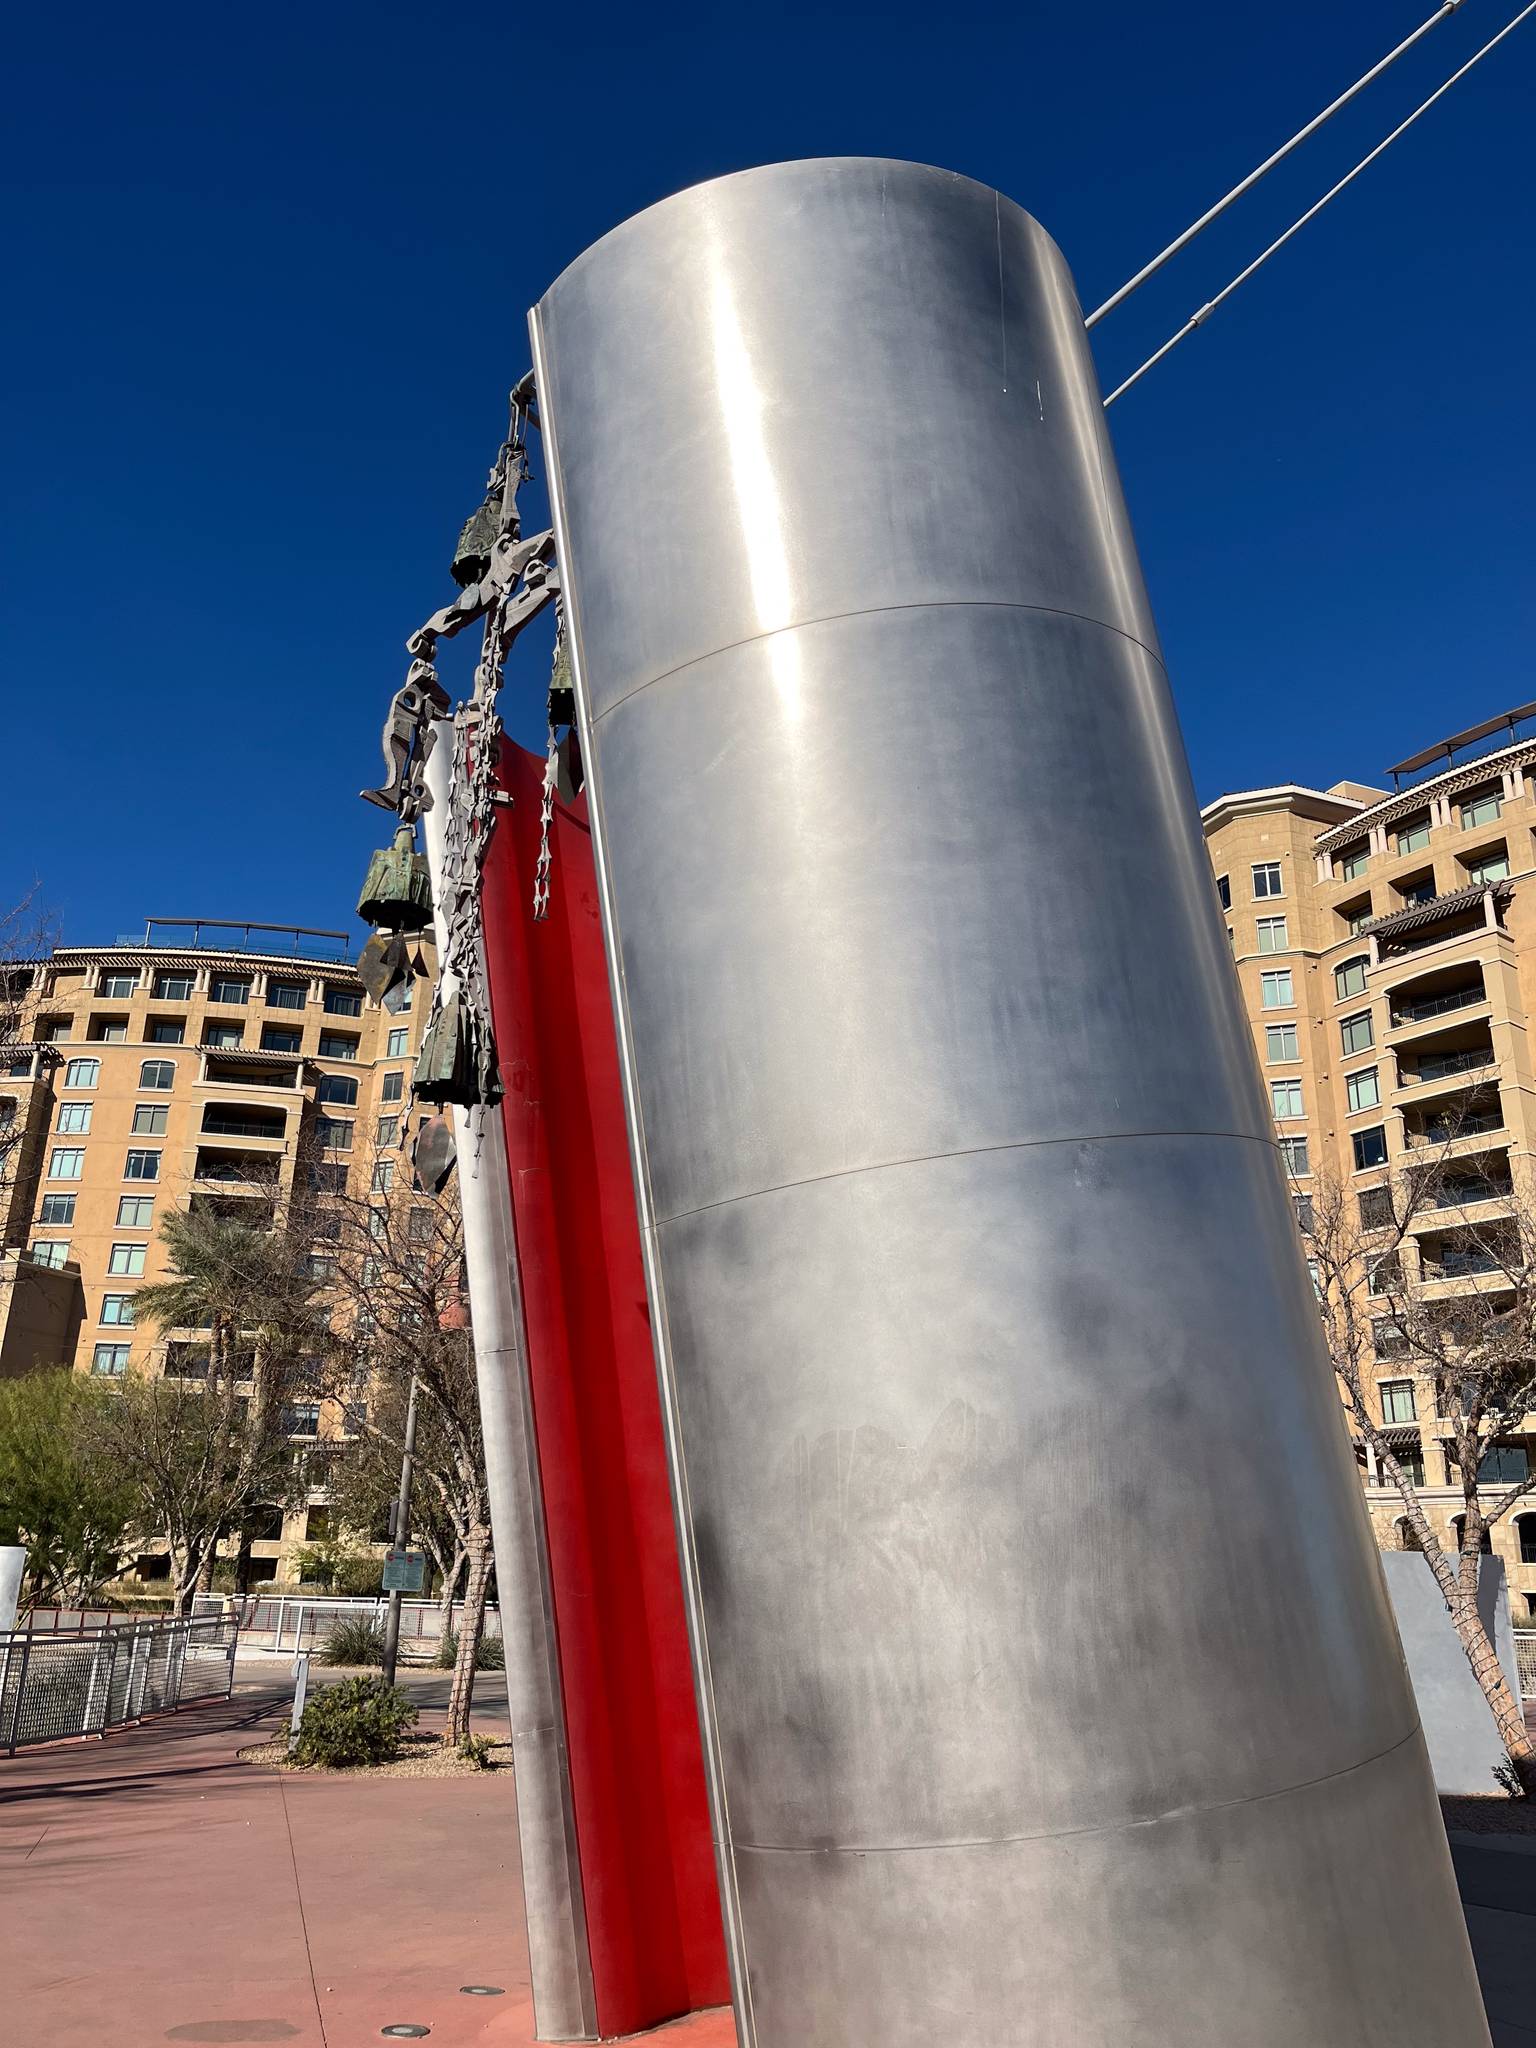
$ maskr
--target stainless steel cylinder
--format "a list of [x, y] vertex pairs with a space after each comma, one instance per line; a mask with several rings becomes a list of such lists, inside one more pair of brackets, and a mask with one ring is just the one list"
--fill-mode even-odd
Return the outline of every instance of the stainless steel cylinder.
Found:
[[989, 188], [900, 162], [837, 160], [771, 167], [689, 190], [619, 227], [561, 276], [532, 316], [661, 1359], [746, 2034], [767, 2048], [1369, 2048], [1471, 2048], [1488, 2040], [1413, 1703], [1390, 1620], [1200, 838], [1183, 754], [1069, 271], [1040, 226]]

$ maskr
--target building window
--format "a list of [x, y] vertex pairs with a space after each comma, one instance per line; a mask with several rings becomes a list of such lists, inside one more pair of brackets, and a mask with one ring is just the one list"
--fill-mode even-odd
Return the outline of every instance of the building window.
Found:
[[131, 1149], [127, 1154], [123, 1178], [128, 1180], [149, 1181], [158, 1180], [161, 1156], [159, 1150]]
[[407, 1228], [408, 1241], [414, 1244], [428, 1244], [432, 1242], [435, 1234], [433, 1213], [426, 1209], [413, 1209], [408, 1217]]
[[1529, 1475], [1529, 1466], [1526, 1452], [1522, 1446], [1515, 1444], [1492, 1444], [1479, 1462], [1478, 1477], [1481, 1482], [1502, 1485], [1516, 1484], [1525, 1480]]
[[8, 1058], [4, 1061], [3, 1070], [8, 1079], [28, 1079], [32, 1077], [32, 1055], [19, 1054]]
[[30, 1247], [29, 1256], [34, 1264], [51, 1269], [62, 1268], [67, 1261], [69, 1250], [68, 1242], [62, 1241], [34, 1240]]
[[1339, 964], [1334, 971], [1334, 975], [1337, 999], [1342, 1000], [1365, 993], [1369, 961], [1367, 956], [1359, 956]]
[[307, 1261], [307, 1271], [309, 1279], [318, 1284], [323, 1285], [335, 1280], [338, 1269], [338, 1263], [335, 1257], [323, 1254], [311, 1254]]
[[1373, 1022], [1371, 1014], [1368, 1010], [1343, 1019], [1340, 1024], [1342, 1049], [1345, 1056], [1355, 1055], [1372, 1049], [1374, 1042]]
[[1510, 868], [1507, 852], [1503, 848], [1466, 862], [1466, 871], [1470, 885], [1483, 886], [1509, 878]]
[[388, 1103], [400, 1102], [403, 1098], [405, 1078], [403, 1072], [395, 1071], [383, 1075], [380, 1096], [381, 1101]]
[[168, 1109], [165, 1105], [140, 1104], [135, 1106], [132, 1123], [132, 1135], [164, 1135], [167, 1129]]
[[111, 1246], [107, 1271], [110, 1275], [137, 1278], [143, 1276], [145, 1267], [146, 1245], [131, 1243], [116, 1243]]
[[266, 993], [266, 1007], [276, 1010], [299, 1011], [304, 1008], [307, 1000], [307, 988], [305, 984], [269, 981]]
[[300, 1030], [284, 1027], [264, 1026], [261, 1033], [261, 1048], [270, 1051], [295, 1054], [301, 1051], [302, 1035]]
[[212, 1003], [233, 1006], [246, 1004], [249, 998], [251, 984], [248, 979], [217, 976], [210, 980], [208, 1000]]
[[90, 1129], [93, 1104], [88, 1103], [61, 1103], [58, 1110], [56, 1129], [60, 1134], [87, 1134]]
[[340, 1242], [342, 1235], [342, 1218], [339, 1213], [327, 1211], [315, 1215], [312, 1219], [312, 1236], [317, 1240], [325, 1242]]
[[1379, 1125], [1352, 1134], [1352, 1144], [1355, 1170], [1364, 1170], [1384, 1164], [1387, 1158], [1387, 1148], [1385, 1128]]
[[373, 1192], [382, 1193], [389, 1192], [393, 1185], [394, 1173], [394, 1162], [390, 1160], [375, 1161], [373, 1169], [371, 1185]]
[[1502, 800], [1498, 789], [1487, 789], [1473, 794], [1462, 800], [1459, 806], [1460, 825], [1463, 830], [1474, 829], [1495, 821], [1501, 816]]
[[70, 1225], [74, 1222], [76, 1195], [43, 1195], [39, 1219], [42, 1224], [54, 1226]]
[[1406, 1357], [1408, 1350], [1407, 1343], [1400, 1328], [1391, 1320], [1372, 1321], [1371, 1332], [1373, 1351], [1378, 1358], [1386, 1359]]
[[285, 1410], [286, 1431], [289, 1435], [311, 1438], [318, 1436], [320, 1414], [319, 1403], [292, 1403]]
[[316, 1099], [323, 1104], [354, 1107], [358, 1098], [358, 1079], [354, 1076], [322, 1075], [318, 1080]]
[[1382, 1382], [1379, 1387], [1383, 1422], [1387, 1424], [1402, 1424], [1416, 1420], [1414, 1386], [1411, 1380]]
[[1536, 1514], [1525, 1513], [1516, 1518], [1516, 1527], [1519, 1537], [1520, 1561], [1527, 1564], [1536, 1563]]
[[137, 984], [137, 977], [130, 973], [114, 973], [100, 975], [96, 992], [104, 1000], [129, 1000], [134, 995]]
[[131, 1346], [127, 1343], [117, 1342], [95, 1343], [93, 1352], [92, 1372], [99, 1375], [120, 1376], [124, 1373], [128, 1364]]
[[359, 992], [327, 984], [324, 993], [324, 1009], [328, 1014], [353, 1017], [362, 1015], [362, 998]]
[[345, 1162], [312, 1161], [309, 1167], [308, 1176], [310, 1187], [320, 1193], [345, 1194], [347, 1184], [347, 1167]]
[[1362, 1229], [1371, 1230], [1386, 1227], [1394, 1222], [1394, 1208], [1391, 1190], [1385, 1186], [1361, 1190], [1358, 1201]]
[[1269, 1062], [1295, 1061], [1299, 1058], [1297, 1025], [1293, 1024], [1282, 1024], [1265, 1026], [1266, 1046], [1266, 1057]]
[[1395, 836], [1395, 847], [1397, 854], [1401, 855], [1424, 848], [1429, 844], [1431, 829], [1429, 813], [1425, 812], [1416, 818], [1406, 822], [1399, 827]]
[[1375, 1298], [1385, 1294], [1400, 1283], [1401, 1271], [1397, 1252], [1391, 1251], [1367, 1262], [1367, 1275], [1368, 1293]]
[[151, 1224], [154, 1202], [154, 1197], [126, 1195], [119, 1198], [116, 1225], [120, 1228], [148, 1229]]
[[1347, 909], [1341, 907], [1340, 914], [1349, 936], [1359, 936], [1373, 921], [1373, 910], [1370, 898], [1366, 898], [1362, 902]]
[[1262, 953], [1284, 952], [1288, 947], [1286, 918], [1282, 915], [1256, 919], [1258, 950]]
[[129, 1327], [134, 1325], [134, 1297], [130, 1294], [103, 1294], [99, 1321], [104, 1325]]
[[1282, 1159], [1288, 1173], [1294, 1176], [1306, 1176], [1309, 1172], [1307, 1140], [1304, 1136], [1282, 1136], [1279, 1140], [1279, 1147]]
[[193, 983], [191, 975], [178, 973], [157, 973], [153, 981], [153, 994], [156, 999], [185, 1002], [191, 1000]]
[[315, 1134], [317, 1143], [324, 1148], [335, 1150], [351, 1150], [354, 1124], [349, 1120], [318, 1116], [315, 1123]]
[[1219, 901], [1223, 912], [1231, 912], [1231, 896], [1230, 879], [1228, 875], [1223, 874], [1216, 878], [1216, 887]]
[[161, 1060], [150, 1060], [141, 1063], [139, 1086], [142, 1091], [167, 1091], [173, 1088], [175, 1076], [175, 1062]]
[[1339, 853], [1336, 862], [1335, 871], [1337, 879], [1344, 881], [1358, 880], [1367, 873], [1369, 865], [1369, 842], [1361, 842]]
[[127, 1020], [92, 1018], [88, 1034], [93, 1041], [115, 1043], [126, 1042], [128, 1033]]
[[212, 1049], [239, 1049], [243, 1043], [243, 1028], [240, 1024], [222, 1023], [209, 1023], [204, 1026], [202, 1042], [205, 1047]]
[[1301, 1082], [1297, 1079], [1273, 1080], [1269, 1083], [1274, 1115], [1278, 1118], [1299, 1118], [1304, 1114]]
[[75, 1058], [67, 1063], [63, 1085], [68, 1089], [93, 1089], [98, 1085], [100, 1062], [98, 1058]]
[[83, 1148], [67, 1148], [55, 1147], [51, 1153], [47, 1178], [55, 1179], [79, 1179], [82, 1173], [84, 1154]]
[[1298, 1226], [1301, 1231], [1310, 1235], [1314, 1228], [1313, 1198], [1306, 1194], [1293, 1194], [1292, 1200]]
[[1381, 1100], [1377, 1067], [1373, 1066], [1346, 1076], [1346, 1092], [1349, 1114], [1380, 1106]]
[[149, 1019], [146, 1028], [146, 1041], [151, 1043], [180, 1045], [185, 1041], [185, 1019], [155, 1017]]
[[399, 1142], [399, 1130], [400, 1120], [398, 1116], [383, 1116], [378, 1119], [375, 1142], [379, 1148], [394, 1148]]
[[1280, 862], [1253, 863], [1251, 870], [1253, 897], [1259, 900], [1280, 897], [1284, 894]]
[[323, 1058], [348, 1061], [356, 1059], [360, 1042], [356, 1037], [344, 1034], [321, 1032], [318, 1043], [318, 1055]]
[[1287, 1007], [1294, 1005], [1292, 970], [1279, 970], [1266, 970], [1261, 975], [1261, 1004], [1264, 1008]]
[[408, 1053], [409, 1027], [395, 1027], [388, 1032], [386, 1046], [386, 1057], [391, 1059], [406, 1057]]

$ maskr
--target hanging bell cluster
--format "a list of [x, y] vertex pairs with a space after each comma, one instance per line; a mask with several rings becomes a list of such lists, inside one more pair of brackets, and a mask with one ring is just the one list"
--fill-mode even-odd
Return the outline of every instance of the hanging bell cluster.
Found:
[[358, 904], [358, 916], [378, 928], [362, 950], [357, 965], [366, 992], [394, 1013], [404, 1006], [411, 980], [421, 969], [406, 935], [420, 933], [431, 922], [433, 910], [428, 864], [425, 856], [416, 852], [414, 826], [402, 822], [390, 847], [373, 853]]
[[501, 1094], [493, 1047], [476, 1009], [456, 989], [449, 992], [427, 1026], [417, 1058], [412, 1089], [417, 1100], [468, 1107], [497, 1100]]

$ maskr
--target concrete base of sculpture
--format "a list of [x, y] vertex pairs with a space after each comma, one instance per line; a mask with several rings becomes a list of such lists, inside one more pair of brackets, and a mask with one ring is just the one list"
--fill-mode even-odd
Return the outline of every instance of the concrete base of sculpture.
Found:
[[[1420, 1714], [1438, 1791], [1443, 1794], [1495, 1794], [1501, 1790], [1495, 1771], [1508, 1761], [1491, 1712], [1472, 1671], [1427, 1561], [1417, 1552], [1384, 1552], [1382, 1564]], [[1502, 1559], [1483, 1558], [1479, 1581], [1479, 1606], [1508, 1679], [1519, 1697], [1518, 1674]]]

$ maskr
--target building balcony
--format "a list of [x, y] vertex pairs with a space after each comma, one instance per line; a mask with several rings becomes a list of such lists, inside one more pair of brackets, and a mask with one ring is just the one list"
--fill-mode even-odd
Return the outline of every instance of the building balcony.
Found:
[[1497, 1064], [1497, 1056], [1491, 1045], [1475, 1045], [1427, 1054], [1420, 1052], [1412, 1068], [1406, 1070], [1399, 1064], [1396, 1086], [1397, 1091], [1447, 1089], [1467, 1086]]
[[204, 1108], [201, 1126], [202, 1133], [259, 1142], [264, 1146], [284, 1144], [287, 1136], [285, 1113], [262, 1110], [243, 1111], [240, 1107], [211, 1104]]

